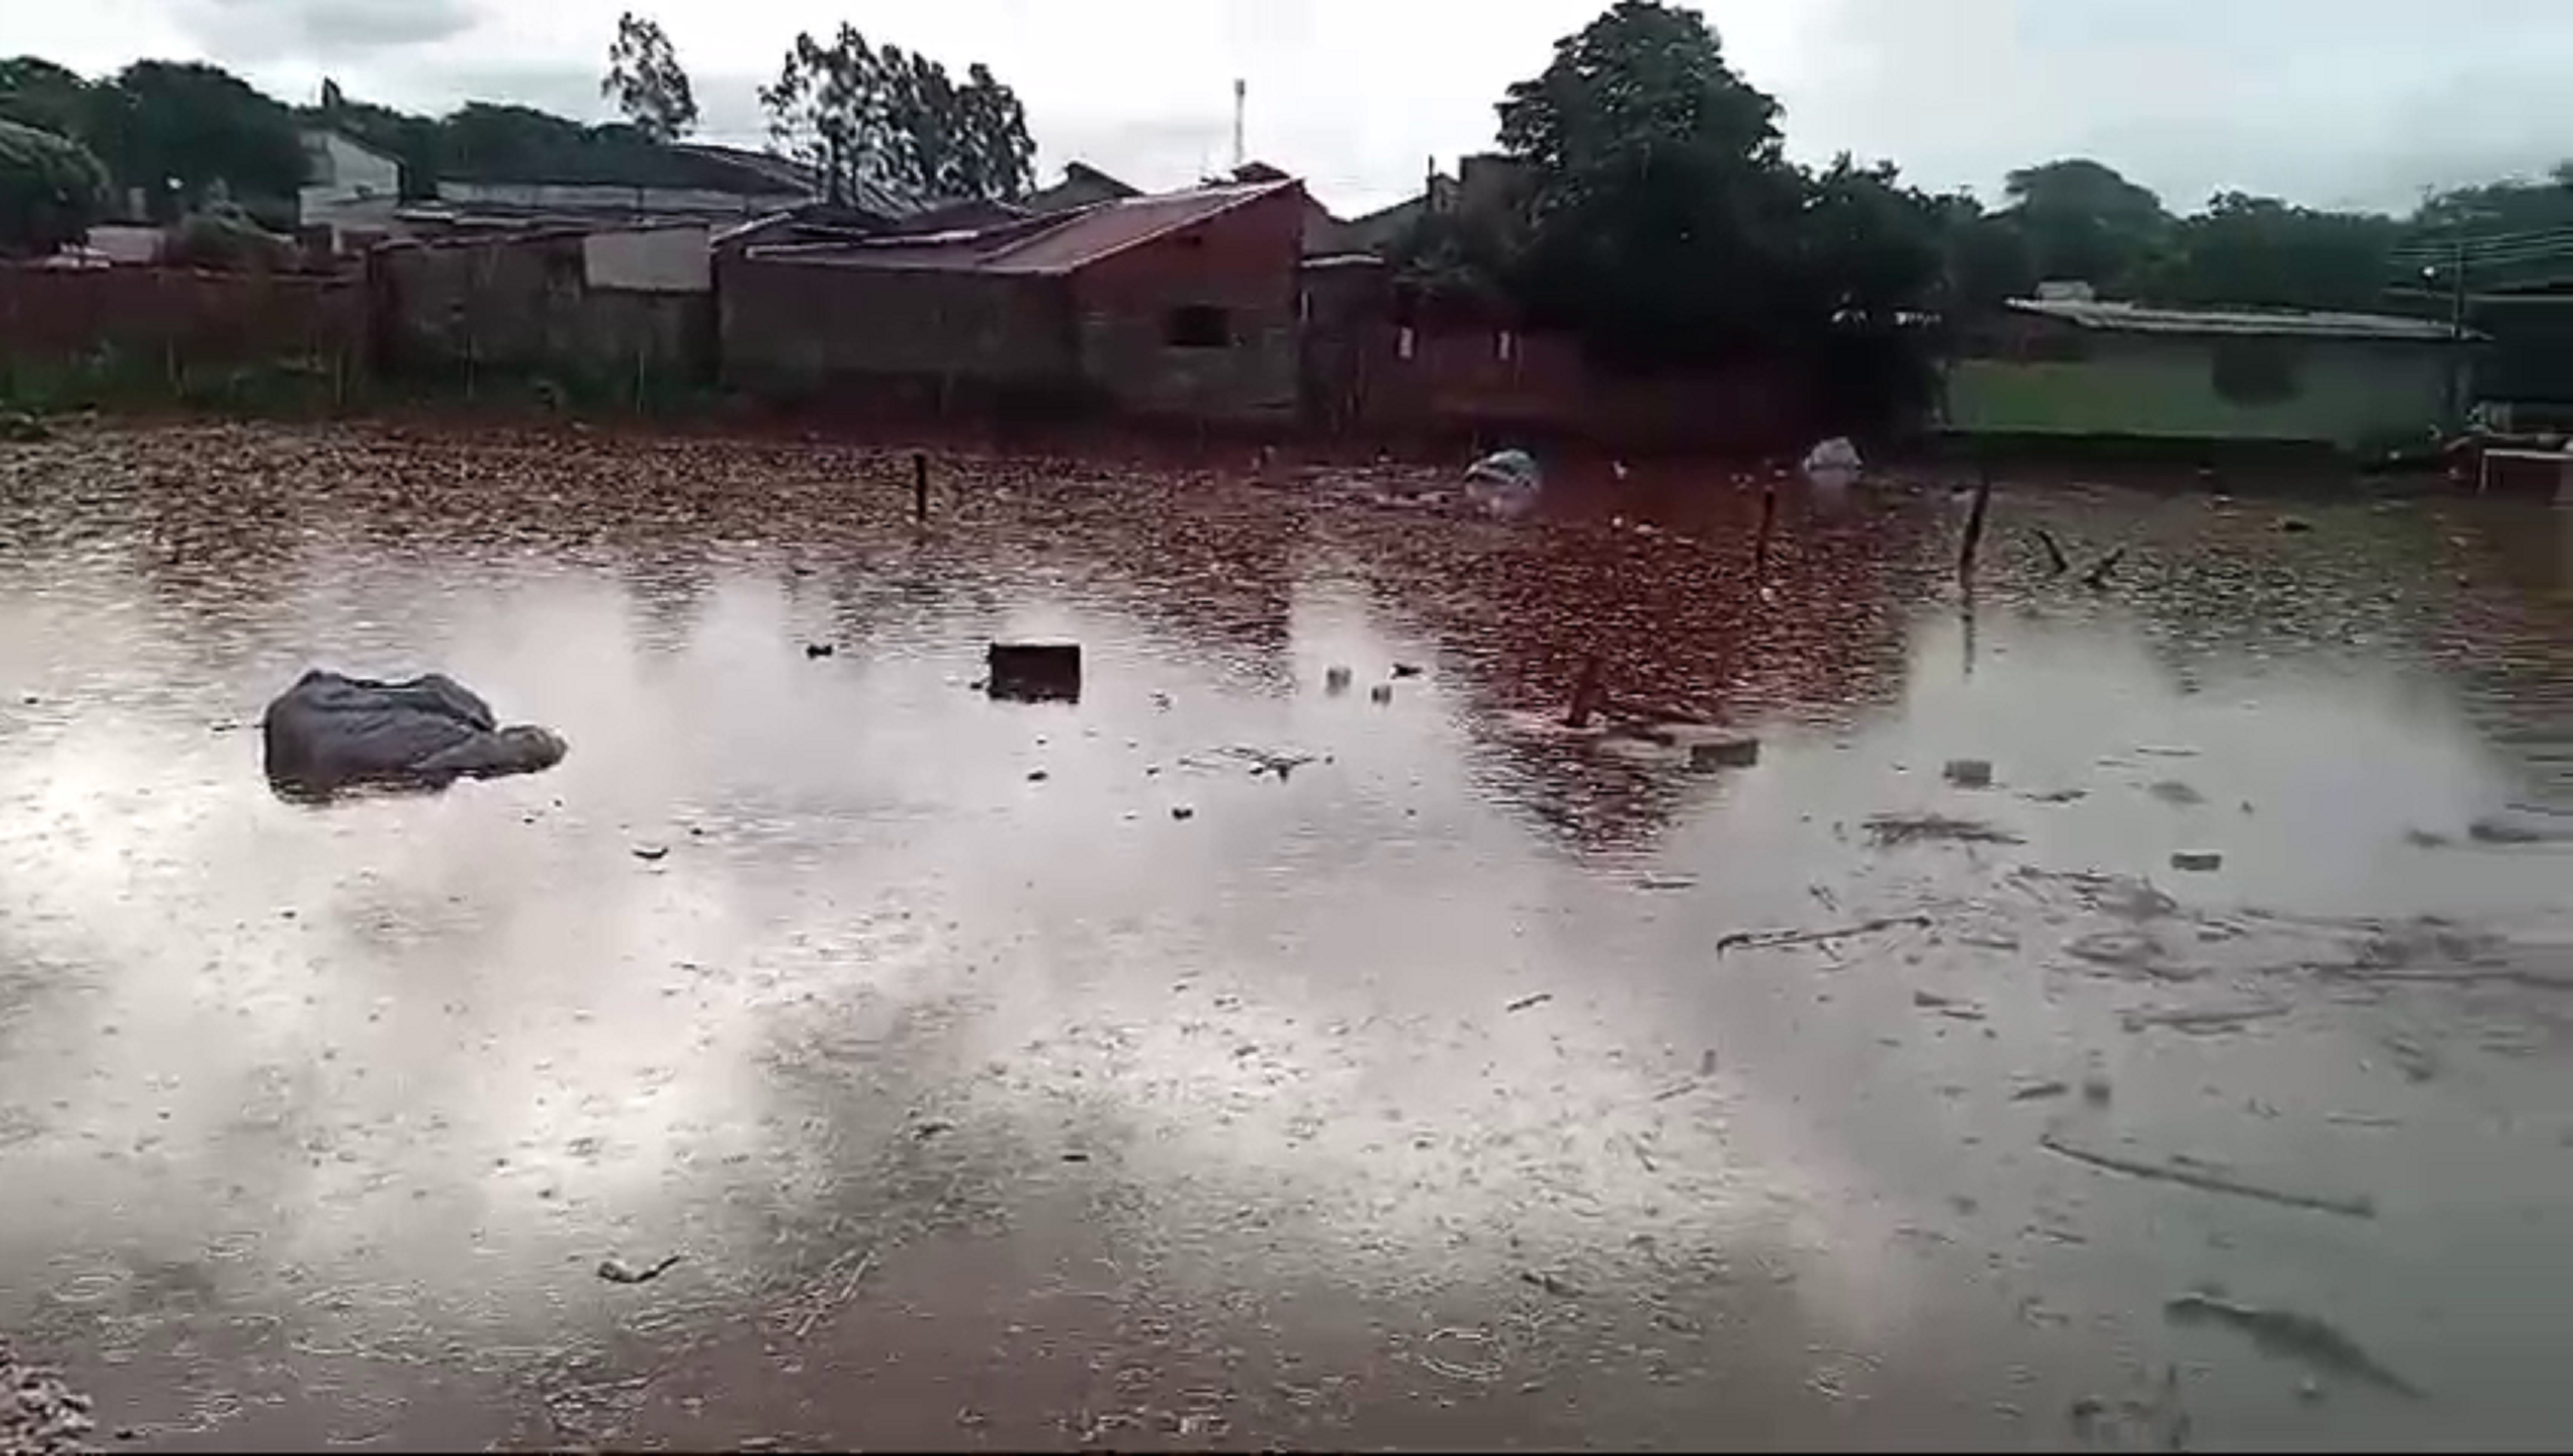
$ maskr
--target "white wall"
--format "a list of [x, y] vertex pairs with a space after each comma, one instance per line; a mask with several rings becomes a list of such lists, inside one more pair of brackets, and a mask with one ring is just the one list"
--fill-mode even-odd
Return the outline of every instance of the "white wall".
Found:
[[585, 283], [589, 288], [658, 293], [705, 293], [711, 290], [710, 231], [702, 225], [590, 234], [582, 240]]
[[320, 205], [398, 196], [401, 180], [399, 163], [332, 131], [316, 130], [302, 134], [308, 165], [308, 179], [300, 194], [308, 209]]
[[765, 216], [802, 197], [789, 193], [750, 195], [708, 190], [590, 185], [461, 182], [441, 180], [436, 189], [440, 200], [451, 204], [508, 206], [535, 209], [609, 210], [622, 209], [643, 214], [723, 215], [745, 217]]

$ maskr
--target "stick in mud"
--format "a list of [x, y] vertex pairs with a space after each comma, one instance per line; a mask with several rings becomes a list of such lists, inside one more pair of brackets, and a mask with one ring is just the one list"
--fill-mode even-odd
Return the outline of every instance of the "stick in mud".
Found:
[[1845, 927], [1812, 931], [1742, 932], [1729, 933], [1716, 941], [1716, 954], [1720, 956], [1729, 949], [1742, 948], [1764, 949], [1815, 943], [1900, 928], [1927, 928], [1933, 923], [1925, 914], [1880, 918]]
[[914, 451], [912, 458], [914, 473], [915, 521], [921, 523], [926, 523], [929, 501], [929, 469], [926, 452]]
[[1566, 719], [1566, 727], [1578, 729], [1587, 727], [1596, 708], [1600, 690], [1601, 661], [1595, 654], [1585, 657], [1574, 690]]
[[1986, 520], [1992, 486], [1991, 468], [1986, 464], [1981, 469], [1959, 553], [1958, 574], [1961, 581], [1970, 582], [1972, 577]]
[[2173, 1182], [2209, 1191], [2223, 1192], [2292, 1207], [2305, 1208], [2359, 1218], [2373, 1218], [2375, 1209], [2372, 1198], [2306, 1194], [2255, 1185], [2211, 1172], [2203, 1172], [2174, 1165], [2139, 1161], [2069, 1144], [2049, 1133], [2040, 1136], [2038, 1145], [2059, 1155], [2103, 1169], [2144, 1179]]
[[2084, 584], [2094, 590], [2103, 590], [2107, 588], [2109, 575], [2126, 554], [2126, 547], [2122, 545], [2108, 552], [2083, 578]]
[[1777, 494], [1774, 482], [1764, 485], [1760, 518], [1755, 539], [1755, 558], [1754, 567], [1755, 585], [1765, 575], [1772, 529], [1776, 512]]
[[2061, 575], [2071, 569], [2071, 562], [2051, 532], [2041, 527], [2034, 530], [2034, 534], [2046, 550], [2050, 559], [2052, 575]]

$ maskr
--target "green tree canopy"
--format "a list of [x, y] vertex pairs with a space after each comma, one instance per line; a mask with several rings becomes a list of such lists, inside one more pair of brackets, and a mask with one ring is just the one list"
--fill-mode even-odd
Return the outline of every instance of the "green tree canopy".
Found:
[[2379, 215], [2313, 211], [2268, 198], [2226, 192], [2213, 198], [2204, 212], [2174, 222], [2160, 254], [2138, 269], [2131, 291], [2144, 301], [2189, 306], [2229, 305], [2355, 311], [2382, 309], [2392, 273], [2388, 257], [2403, 228], [2393, 219]]
[[152, 216], [166, 220], [224, 194], [245, 202], [293, 199], [305, 178], [306, 164], [293, 111], [222, 69], [203, 64], [142, 61], [128, 67], [103, 88], [87, 140], [121, 185], [142, 190]]
[[29, 55], [0, 60], [0, 119], [75, 139], [88, 135], [95, 103], [92, 87], [77, 74], [51, 61]]
[[1619, 0], [1589, 26], [1560, 42], [1542, 75], [1511, 86], [1499, 106], [1501, 147], [1530, 172], [1526, 243], [1514, 266], [1516, 291], [1540, 322], [1578, 328], [1602, 354], [1644, 366], [1726, 354], [1775, 335], [1782, 298], [1773, 286], [1792, 262], [1788, 238], [1804, 201], [1797, 174], [1783, 162], [1778, 103], [1741, 79], [1726, 63], [1716, 33], [1695, 13], [1648, 0]]
[[[1602, 361], [1641, 369], [1686, 368], [1749, 356], [1803, 369], [1859, 416], [1879, 417], [1917, 396], [1928, 380], [1920, 312], [1936, 304], [1945, 272], [1940, 208], [1883, 164], [1863, 165], [1846, 156], [1813, 173], [1785, 161], [1778, 103], [1730, 69], [1717, 35], [1696, 12], [1651, 0], [1619, 0], [1582, 31], [1559, 42], [1544, 73], [1511, 87], [1499, 108], [1501, 146], [1529, 175], [1522, 239], [1502, 268], [1511, 291], [1537, 323], [1576, 330]], [[1470, 262], [1477, 255], [1450, 242], [1433, 257]]]
[[882, 188], [931, 200], [1017, 199], [1032, 186], [1034, 145], [1017, 95], [980, 64], [971, 65], [960, 86], [938, 61], [888, 45], [877, 50], [845, 23], [828, 46], [800, 33], [785, 57], [778, 81], [759, 92], [775, 142], [822, 173], [833, 196], [852, 200]]
[[666, 144], [686, 135], [697, 124], [698, 112], [689, 81], [661, 27], [654, 21], [629, 12], [622, 15], [608, 53], [608, 69], [601, 83], [601, 94], [614, 100], [635, 129], [651, 142]]
[[2090, 159], [2067, 159], [2011, 172], [2005, 182], [2010, 217], [2027, 242], [2032, 263], [2041, 279], [2086, 281], [2106, 289], [2128, 277], [2160, 247], [2170, 222], [2157, 196], [2108, 167]]
[[101, 214], [107, 187], [106, 171], [87, 149], [64, 136], [8, 121], [0, 121], [0, 256], [40, 258], [81, 239]]

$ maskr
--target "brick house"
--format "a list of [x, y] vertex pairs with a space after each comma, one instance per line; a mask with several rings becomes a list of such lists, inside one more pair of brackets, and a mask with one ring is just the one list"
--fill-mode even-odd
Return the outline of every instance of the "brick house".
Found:
[[728, 382], [766, 392], [810, 399], [932, 389], [942, 406], [965, 400], [1072, 399], [1130, 414], [1249, 421], [1291, 418], [1299, 402], [1298, 270], [1307, 205], [1300, 183], [1286, 179], [1108, 200], [1065, 214], [937, 234], [806, 246], [754, 247], [720, 260], [721, 351]]

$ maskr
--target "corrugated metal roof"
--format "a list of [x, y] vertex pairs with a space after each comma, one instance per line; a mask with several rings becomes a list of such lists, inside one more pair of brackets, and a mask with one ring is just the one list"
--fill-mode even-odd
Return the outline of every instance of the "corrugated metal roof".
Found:
[[1069, 274], [1153, 240], [1202, 223], [1249, 203], [1298, 186], [1290, 179], [1279, 182], [1222, 186], [1104, 202], [1065, 216], [1008, 223], [998, 227], [922, 236], [891, 238], [824, 252], [753, 249], [756, 256], [794, 256], [806, 261], [865, 267], [941, 269], [1039, 275]]
[[[2269, 310], [2190, 310], [2074, 299], [2024, 299], [2008, 301], [2010, 310], [2103, 331], [2174, 335], [2223, 335], [2446, 343], [2456, 337], [2450, 325], [2432, 320], [2371, 314]], [[2466, 339], [2483, 337], [2467, 330]]]

